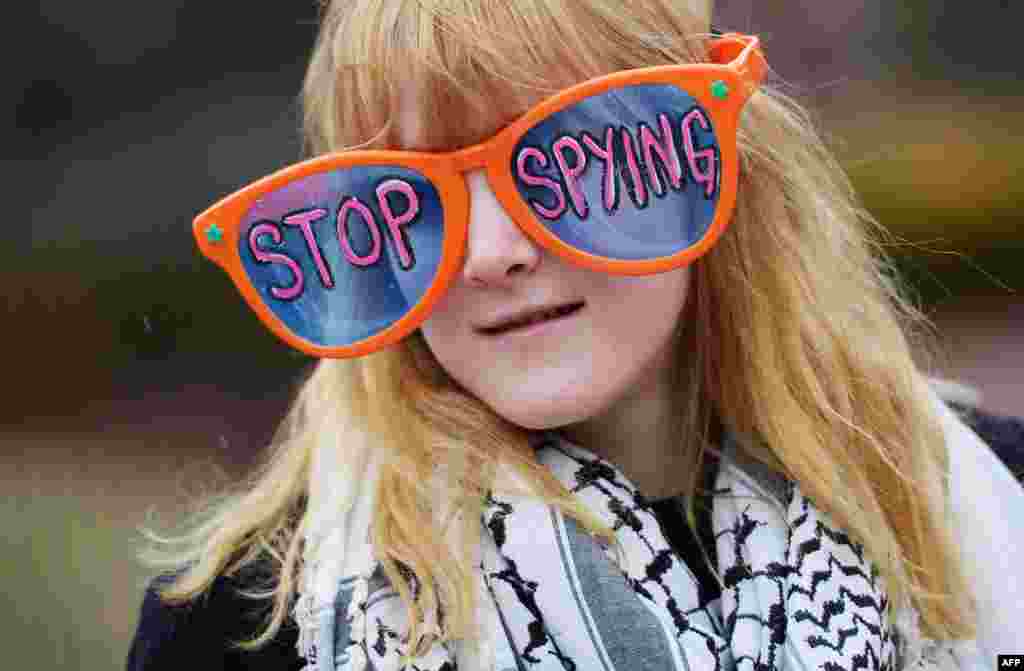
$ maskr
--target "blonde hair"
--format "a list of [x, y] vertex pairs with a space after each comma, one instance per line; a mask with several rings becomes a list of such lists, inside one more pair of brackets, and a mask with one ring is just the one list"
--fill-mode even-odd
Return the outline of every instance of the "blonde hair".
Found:
[[[884, 252], [886, 231], [860, 206], [850, 183], [800, 105], [769, 83], [747, 103], [739, 133], [741, 173], [734, 221], [713, 249], [693, 264], [690, 295], [676, 334], [687, 355], [678, 372], [681, 449], [693, 457], [683, 493], [695, 492], [706, 450], [714, 449], [712, 426], [718, 421], [740, 439], [743, 452], [798, 483], [809, 497], [865, 548], [886, 580], [892, 604], [908, 597], [921, 614], [922, 631], [932, 638], [962, 638], [974, 635], [973, 607], [945, 515], [947, 459], [941, 423], [910, 352], [934, 357], [933, 325], [904, 295]], [[348, 427], [359, 426], [381, 456], [372, 526], [374, 551], [407, 605], [414, 642], [436, 610], [444, 610], [444, 638], [470, 636], [475, 595], [472, 547], [479, 541], [481, 504], [499, 464], [510, 464], [537, 493], [599, 535], [612, 538], [544, 469], [532, 461], [527, 431], [509, 423], [447, 376], [418, 332], [394, 347], [357, 360], [322, 360], [301, 389], [261, 468], [227, 495], [214, 498], [189, 532], [174, 539], [148, 532], [157, 547], [142, 556], [153, 567], [184, 569], [161, 594], [169, 603], [193, 599], [222, 574], [231, 575], [266, 554], [273, 558], [276, 580], [256, 596], [274, 599], [266, 630], [241, 647], [258, 647], [272, 638], [288, 614], [301, 561], [311, 458], [319, 436], [337, 436], [338, 447], [357, 464], [360, 450]], [[541, 98], [572, 82], [625, 68], [705, 60], [710, 8], [690, 9], [676, 0], [644, 0], [623, 11], [619, 0], [351, 0], [327, 4], [304, 86], [306, 136], [311, 154], [359, 148], [396, 148], [397, 83], [407, 79], [422, 84], [419, 111], [425, 133], [416, 149], [448, 150], [483, 140]], [[457, 526], [460, 544], [447, 543]]]

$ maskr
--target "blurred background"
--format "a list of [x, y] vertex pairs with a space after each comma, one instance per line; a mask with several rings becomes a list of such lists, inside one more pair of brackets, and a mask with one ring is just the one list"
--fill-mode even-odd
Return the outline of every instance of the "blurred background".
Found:
[[[190, 501], [190, 481], [239, 477], [267, 443], [310, 360], [283, 347], [249, 312], [222, 271], [198, 257], [190, 231], [191, 218], [218, 197], [300, 158], [298, 90], [315, 34], [317, 9], [313, 1], [264, 3], [158, 1], [143, 3], [44, 3], [21, 6], [16, 40], [7, 42], [4, 173], [8, 236], [0, 248], [4, 271], [0, 294], [10, 385], [0, 406], [0, 457], [7, 491], [0, 509], [8, 587], [0, 623], [12, 668], [121, 668], [136, 621], [146, 573], [134, 560], [140, 525], [151, 508], [168, 524]], [[939, 372], [979, 388], [986, 410], [1024, 416], [1019, 372], [1024, 368], [1024, 236], [1020, 234], [1024, 160], [1024, 101], [1015, 29], [1024, 22], [1024, 4], [1007, 0], [901, 0], [724, 0], [716, 11], [720, 28], [762, 34], [768, 58], [793, 93], [812, 108], [871, 211], [904, 242], [890, 249], [919, 302], [940, 328], [946, 357]]]

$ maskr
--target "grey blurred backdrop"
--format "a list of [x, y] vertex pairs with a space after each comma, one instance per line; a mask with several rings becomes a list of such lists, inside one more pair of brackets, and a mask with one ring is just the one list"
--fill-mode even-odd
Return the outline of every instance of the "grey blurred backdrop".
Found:
[[[8, 668], [121, 668], [136, 619], [146, 572], [134, 562], [136, 527], [153, 507], [170, 524], [195, 494], [194, 483], [240, 476], [269, 439], [310, 360], [285, 348], [248, 312], [224, 273], [198, 256], [190, 232], [191, 218], [219, 196], [300, 158], [297, 93], [316, 30], [314, 2], [206, 3], [160, 0], [144, 3], [47, 3], [21, 7], [7, 51], [3, 168], [8, 237], [0, 249], [3, 271], [0, 296], [9, 384], [0, 407], [0, 452], [7, 495], [0, 510], [7, 578], [1, 622]], [[908, 242], [891, 250], [920, 301], [941, 329], [947, 355], [941, 372], [981, 390], [983, 408], [1024, 416], [1019, 380], [1024, 361], [1023, 239], [1021, 232], [1024, 103], [1015, 28], [1024, 22], [1022, 3], [1004, 1], [729, 0], [719, 5], [717, 23], [725, 29], [760, 33], [773, 68], [816, 114], [872, 212]]]

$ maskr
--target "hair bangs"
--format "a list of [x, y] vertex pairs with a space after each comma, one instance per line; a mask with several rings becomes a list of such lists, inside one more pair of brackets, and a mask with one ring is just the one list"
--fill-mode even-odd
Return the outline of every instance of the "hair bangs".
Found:
[[[449, 151], [484, 141], [536, 104], [565, 87], [595, 76], [633, 67], [693, 61], [701, 49], [679, 49], [679, 44], [703, 43], [703, 25], [693, 17], [668, 21], [663, 17], [623, 11], [618, 3], [524, 0], [514, 3], [492, 0], [356, 0], [331, 17], [336, 25], [324, 33], [332, 37], [337, 83], [335, 129], [324, 129], [323, 135], [337, 138], [328, 151], [343, 148], [396, 148], [429, 151]], [[399, 111], [412, 103], [420, 124], [415, 143], [402, 143], [398, 123]], [[673, 37], [662, 34], [667, 28]]]
[[[546, 97], [589, 75], [579, 69], [578, 56], [567, 46], [558, 26], [568, 23], [559, 5], [534, 2], [509, 3], [474, 0], [416, 0], [403, 3], [396, 24], [395, 39], [380, 62], [385, 63], [386, 76], [396, 92], [411, 86], [417, 93], [414, 101], [395, 98], [393, 108], [414, 103], [421, 130], [413, 146], [403, 148], [431, 151], [452, 150], [484, 141]], [[398, 146], [396, 132], [390, 139]]]

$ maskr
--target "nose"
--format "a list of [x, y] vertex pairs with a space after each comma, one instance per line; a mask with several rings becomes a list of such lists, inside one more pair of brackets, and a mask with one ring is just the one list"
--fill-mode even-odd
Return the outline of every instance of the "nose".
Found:
[[525, 235], [515, 224], [500, 203], [487, 181], [483, 170], [473, 170], [465, 175], [470, 195], [470, 217], [466, 255], [463, 271], [463, 279], [472, 287], [508, 287], [517, 281], [517, 276], [528, 275], [534, 271], [541, 259], [541, 251], [534, 241]]

